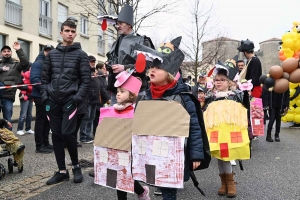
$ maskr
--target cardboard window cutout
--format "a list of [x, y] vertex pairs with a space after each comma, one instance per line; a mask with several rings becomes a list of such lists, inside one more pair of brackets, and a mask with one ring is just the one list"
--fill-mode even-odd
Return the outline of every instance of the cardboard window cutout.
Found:
[[137, 140], [138, 145], [139, 149], [139, 154], [145, 155], [146, 149], [146, 141], [144, 140]]
[[230, 132], [231, 139], [231, 143], [243, 143], [242, 133], [240, 132]]
[[168, 148], [168, 143], [164, 141], [159, 141], [155, 140], [157, 141], [153, 141], [153, 149], [152, 154], [158, 156], [164, 157], [168, 157], [168, 152], [169, 146]]
[[108, 161], [108, 152], [105, 150], [101, 150], [100, 153], [100, 162], [107, 163]]
[[213, 143], [218, 143], [218, 131], [215, 131], [211, 132], [210, 142]]
[[130, 161], [129, 156], [127, 153], [118, 153], [118, 159], [120, 167], [121, 166], [125, 166], [126, 168], [129, 164], [129, 159]]

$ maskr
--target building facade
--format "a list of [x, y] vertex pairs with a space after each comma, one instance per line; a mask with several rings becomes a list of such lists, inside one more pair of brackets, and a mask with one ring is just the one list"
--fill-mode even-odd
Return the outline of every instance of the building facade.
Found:
[[[59, 42], [62, 42], [60, 35], [61, 24], [70, 16], [74, 17], [78, 20], [77, 29], [77, 36], [74, 42], [80, 42], [83, 50], [89, 55], [95, 56], [99, 63], [106, 61], [106, 53], [111, 47], [116, 38], [116, 32], [114, 27], [109, 27], [104, 33], [98, 23], [96, 16], [101, 14], [104, 11], [99, 10], [97, 5], [91, 5], [91, 1], [84, 1], [48, 0], [2, 0], [0, 3], [0, 13], [5, 13], [0, 16], [0, 47], [7, 45], [12, 46], [14, 41], [19, 41], [22, 48], [28, 56], [30, 62], [34, 62], [36, 57], [46, 44], [50, 44], [56, 47]], [[109, 8], [109, 4], [107, 4], [109, 14], [114, 14], [112, 9]], [[17, 57], [14, 49], [12, 57]], [[19, 104], [17, 97], [15, 104]]]

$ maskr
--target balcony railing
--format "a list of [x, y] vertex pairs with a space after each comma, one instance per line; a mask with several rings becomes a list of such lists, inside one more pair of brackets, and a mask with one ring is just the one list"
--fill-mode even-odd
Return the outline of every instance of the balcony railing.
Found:
[[61, 34], [60, 36], [62, 22], [58, 22], [58, 40], [61, 41], [62, 41], [62, 39]]
[[42, 15], [40, 15], [39, 22], [39, 33], [43, 35], [50, 36], [52, 36], [52, 19], [46, 16]]
[[5, 6], [6, 11], [5, 14], [5, 21], [12, 24], [19, 26], [23, 25], [22, 24], [22, 6], [13, 2], [7, 0]]
[[105, 49], [105, 41], [104, 40], [99, 38], [98, 41], [98, 53], [100, 54], [104, 54], [105, 52], [104, 53]]

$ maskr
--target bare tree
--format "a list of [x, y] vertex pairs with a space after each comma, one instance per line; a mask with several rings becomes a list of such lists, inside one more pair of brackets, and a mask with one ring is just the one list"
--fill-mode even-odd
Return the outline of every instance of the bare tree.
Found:
[[[191, 74], [195, 77], [198, 77], [199, 73], [206, 73], [209, 68], [215, 63], [217, 59], [221, 58], [224, 53], [223, 45], [225, 40], [224, 33], [217, 29], [218, 23], [213, 17], [215, 13], [214, 5], [212, 4], [208, 6], [203, 5], [201, 0], [194, 0], [191, 5], [189, 15], [189, 19], [191, 22], [191, 26], [189, 29], [185, 29], [184, 32], [183, 49], [186, 57], [185, 61], [182, 66], [182, 70]], [[209, 48], [204, 48], [206, 41], [213, 38], [216, 38], [206, 45]]]
[[[122, 6], [126, 3], [133, 7], [134, 15], [134, 31], [137, 32], [140, 28], [151, 27], [155, 25], [149, 19], [155, 15], [159, 13], [170, 13], [178, 5], [177, 1], [173, 0], [172, 1], [168, 0], [151, 0], [153, 1], [147, 0], [67, 0], [68, 2], [76, 5], [82, 7], [83, 12], [79, 14], [83, 14], [89, 17], [89, 22], [98, 24], [97, 17], [99, 15], [118, 15], [120, 11]], [[145, 21], [147, 21], [147, 26], [145, 22]], [[73, 14], [78, 14], [77, 12]]]

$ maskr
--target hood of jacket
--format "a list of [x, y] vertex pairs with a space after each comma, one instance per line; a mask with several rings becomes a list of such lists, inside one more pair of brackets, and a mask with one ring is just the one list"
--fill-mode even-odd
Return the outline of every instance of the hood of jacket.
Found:
[[74, 42], [73, 45], [69, 46], [62, 46], [62, 43], [59, 43], [56, 48], [57, 50], [61, 51], [65, 51], [67, 52], [72, 51], [76, 49], [81, 49], [81, 44], [78, 42]]

